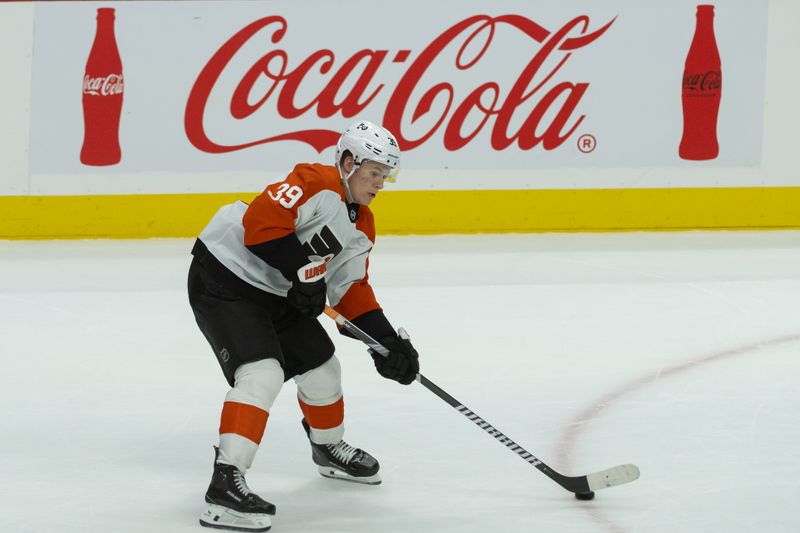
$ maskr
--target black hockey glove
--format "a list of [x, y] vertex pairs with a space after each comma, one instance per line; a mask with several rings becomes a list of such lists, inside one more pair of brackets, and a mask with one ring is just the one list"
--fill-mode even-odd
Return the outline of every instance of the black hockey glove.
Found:
[[394, 380], [404, 385], [408, 385], [414, 381], [419, 370], [418, 353], [411, 343], [409, 336], [403, 328], [398, 328], [398, 335], [384, 337], [378, 341], [389, 350], [388, 356], [384, 356], [369, 348], [369, 352], [372, 357], [377, 371], [380, 375], [388, 379]]
[[315, 318], [323, 312], [326, 304], [326, 297], [327, 287], [324, 279], [312, 282], [303, 282], [296, 280], [293, 282], [292, 287], [287, 294], [288, 303], [301, 314], [311, 318]]
[[314, 319], [323, 312], [326, 304], [327, 289], [324, 277], [326, 269], [325, 261], [321, 258], [312, 255], [312, 261], [297, 271], [297, 277], [293, 280], [291, 289], [287, 293], [287, 302], [301, 314]]

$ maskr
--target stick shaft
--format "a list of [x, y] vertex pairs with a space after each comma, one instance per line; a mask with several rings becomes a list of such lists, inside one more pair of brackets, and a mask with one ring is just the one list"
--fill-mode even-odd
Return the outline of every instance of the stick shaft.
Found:
[[[421, 374], [417, 374], [416, 380], [475, 424], [530, 464], [571, 492], [586, 492], [590, 491], [586, 476], [574, 478], [561, 475], [494, 427], [461, 403], [452, 396]], [[384, 356], [388, 355], [388, 350], [381, 344], [330, 307], [326, 306], [325, 313], [344, 329], [376, 351]]]

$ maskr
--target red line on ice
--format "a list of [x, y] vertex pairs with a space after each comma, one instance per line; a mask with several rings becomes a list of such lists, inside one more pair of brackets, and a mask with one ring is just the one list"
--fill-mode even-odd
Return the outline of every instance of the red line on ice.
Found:
[[[754, 353], [762, 349], [769, 348], [782, 344], [800, 341], [800, 335], [788, 335], [756, 343], [744, 345], [724, 351], [718, 352], [683, 363], [664, 368], [633, 380], [600, 398], [575, 416], [565, 427], [558, 442], [564, 443], [560, 446], [557, 456], [558, 464], [565, 470], [570, 470], [571, 455], [578, 439], [587, 422], [600, 417], [606, 409], [623, 396], [643, 388], [664, 378], [680, 374], [701, 366], [737, 356]], [[626, 533], [626, 529], [618, 524], [601, 512], [597, 506], [583, 502], [581, 506], [596, 521], [613, 533]], [[646, 476], [648, 472], [643, 472], [642, 476]]]

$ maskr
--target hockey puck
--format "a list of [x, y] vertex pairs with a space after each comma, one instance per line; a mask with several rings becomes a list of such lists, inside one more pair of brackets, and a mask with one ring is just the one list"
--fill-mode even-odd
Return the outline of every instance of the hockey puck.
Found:
[[595, 494], [592, 490], [588, 492], [576, 492], [575, 494], [575, 498], [579, 500], [583, 500], [587, 501], [589, 500], [593, 500], [595, 496]]

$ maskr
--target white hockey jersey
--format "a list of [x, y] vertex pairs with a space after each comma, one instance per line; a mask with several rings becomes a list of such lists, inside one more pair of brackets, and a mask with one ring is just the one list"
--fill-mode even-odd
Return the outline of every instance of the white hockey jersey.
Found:
[[249, 285], [271, 294], [285, 296], [292, 285], [279, 271], [248, 250], [247, 246], [275, 240], [295, 232], [309, 256], [316, 255], [329, 258], [325, 275], [328, 303], [344, 316], [351, 320], [369, 311], [380, 309], [368, 280], [368, 256], [375, 239], [374, 218], [367, 206], [358, 206], [357, 214], [349, 213], [344, 190], [335, 167], [317, 164], [298, 164], [283, 182], [270, 185], [249, 205], [240, 201], [221, 207], [198, 238], [219, 263]]

